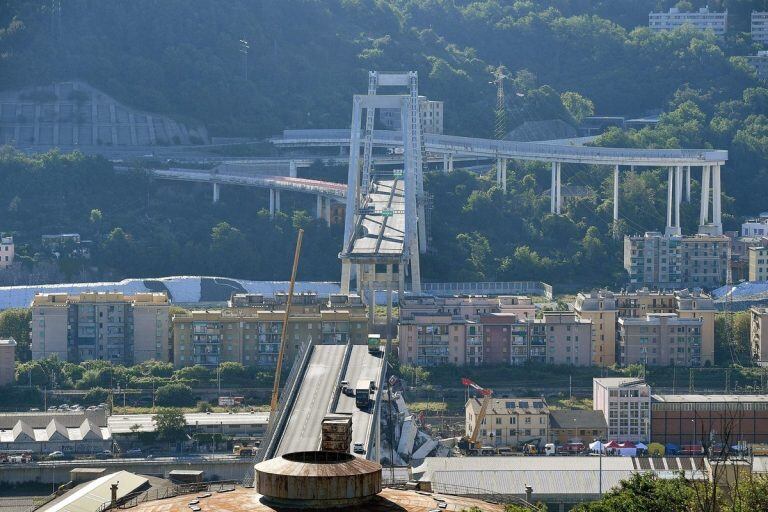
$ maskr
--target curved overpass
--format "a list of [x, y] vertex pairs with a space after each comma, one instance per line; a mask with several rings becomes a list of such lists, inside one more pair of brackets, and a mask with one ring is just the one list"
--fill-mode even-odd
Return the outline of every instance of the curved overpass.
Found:
[[[564, 163], [581, 163], [601, 165], [642, 166], [686, 166], [723, 165], [728, 158], [728, 152], [724, 150], [698, 149], [648, 149], [592, 147], [581, 145], [579, 140], [564, 141], [521, 142], [432, 134], [424, 134], [424, 147], [428, 152], [456, 155], [468, 155], [480, 157]], [[350, 130], [338, 129], [326, 130], [285, 130], [281, 137], [270, 139], [275, 145], [288, 147], [295, 146], [349, 146]], [[402, 137], [400, 132], [384, 130], [375, 130], [373, 137], [374, 144], [383, 147], [402, 147]]]

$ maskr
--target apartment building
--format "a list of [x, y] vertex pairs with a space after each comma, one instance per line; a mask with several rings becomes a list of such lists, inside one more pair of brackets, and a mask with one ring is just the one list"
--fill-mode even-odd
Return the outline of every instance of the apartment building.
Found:
[[768, 280], [768, 247], [764, 246], [760, 246], [758, 247], [749, 247], [748, 252], [748, 281], [764, 281]]
[[579, 317], [592, 322], [592, 365], [608, 366], [621, 362], [617, 354], [617, 338], [620, 328], [619, 320], [623, 318], [634, 319], [645, 319], [649, 313], [675, 313], [681, 319], [701, 319], [701, 354], [704, 361], [714, 359], [714, 330], [715, 308], [711, 297], [697, 291], [650, 291], [646, 288], [631, 292], [626, 291], [614, 292], [604, 290], [578, 294], [573, 309]]
[[760, 365], [768, 365], [768, 308], [763, 308], [755, 307], [750, 309], [750, 341], [753, 357]]
[[61, 294], [37, 294], [31, 304], [32, 314], [31, 331], [33, 360], [53, 356], [71, 362], [98, 359], [120, 364], [130, 365], [151, 359], [169, 361], [169, 301], [166, 293], [138, 293], [130, 296], [119, 292], [99, 293], [88, 292], [77, 295]]
[[15, 255], [15, 246], [14, 242], [13, 237], [0, 237], [0, 269], [4, 269], [8, 267], [13, 264], [14, 259]]
[[[517, 447], [524, 444], [531, 443], [542, 445], [546, 443], [548, 438], [549, 420], [550, 411], [546, 402], [543, 398], [492, 398], [480, 425], [480, 430], [477, 439], [483, 446], [504, 447]], [[465, 432], [468, 437], [472, 435], [482, 404], [481, 399], [471, 397], [465, 405], [465, 417], [466, 423]]]
[[764, 44], [762, 45], [768, 44], [768, 12], [761, 12], [753, 11], [751, 14], [751, 32], [752, 40], [757, 43]]
[[710, 12], [707, 7], [701, 8], [697, 11], [693, 12], [683, 12], [674, 7], [667, 12], [653, 12], [649, 13], [649, 28], [654, 32], [674, 30], [687, 25], [702, 31], [711, 30], [717, 35], [724, 35], [727, 31], [727, 11], [723, 12]]
[[[443, 102], [430, 100], [423, 96], [419, 96], [422, 127], [425, 133], [439, 134], [443, 134]], [[399, 108], [386, 108], [384, 109], [379, 109], [379, 120], [386, 130], [401, 130], [401, 113]]]
[[[275, 365], [279, 349], [287, 299], [287, 294], [279, 293], [272, 298], [257, 294], [234, 294], [227, 309], [191, 311], [174, 315], [172, 320], [173, 338], [173, 360], [175, 368], [198, 365], [214, 366], [227, 361], [238, 362], [244, 365], [270, 367]], [[290, 310], [285, 358], [290, 360], [303, 343], [309, 341], [328, 344], [366, 343], [368, 332], [366, 309], [359, 296], [334, 294], [327, 299], [321, 299], [314, 293], [294, 294]]]
[[475, 296], [436, 297], [427, 295], [403, 297], [400, 302], [399, 339], [399, 356], [402, 363], [429, 366], [446, 364], [469, 365], [489, 364], [509, 362], [502, 346], [489, 347], [487, 355], [483, 347], [483, 328], [482, 317], [494, 313], [514, 315], [516, 319], [535, 318], [535, 306], [529, 297], [515, 296], [503, 296], [497, 297]]
[[13, 338], [6, 339], [0, 339], [0, 387], [12, 384], [15, 379], [15, 360], [16, 362], [15, 352], [17, 344]]
[[546, 363], [551, 364], [582, 366], [591, 366], [591, 355], [592, 325], [591, 321], [577, 317], [576, 313], [557, 311], [553, 312], [543, 312], [543, 319], [536, 319], [529, 323], [531, 327], [530, 337], [532, 344], [546, 341]]
[[608, 426], [608, 439], [620, 442], [629, 441], [636, 442], [641, 441], [648, 442], [650, 437], [650, 418], [651, 392], [650, 387], [642, 379], [628, 378], [594, 378], [593, 383], [593, 410], [602, 412]]
[[701, 366], [712, 359], [704, 359], [702, 352], [702, 328], [703, 322], [701, 318], [680, 318], [676, 313], [650, 313], [644, 318], [620, 318], [618, 335], [619, 353], [619, 363], [624, 366], [638, 363], [654, 366]]
[[[768, 236], [768, 212], [763, 212], [756, 218], [747, 220], [741, 224], [741, 236], [748, 237], [755, 237]], [[765, 52], [767, 59], [768, 57], [768, 52]]]
[[691, 236], [664, 235], [659, 232], [647, 232], [643, 235], [626, 236], [624, 240], [624, 266], [628, 273], [630, 286], [635, 288], [646, 286], [659, 289], [703, 288], [710, 289], [716, 288], [725, 284], [729, 262], [730, 238], [724, 235], [705, 235], [699, 234]]
[[481, 348], [483, 352], [482, 362], [486, 364], [510, 364], [517, 365], [529, 362], [546, 363], [546, 339], [541, 339], [532, 344], [529, 334], [529, 320], [512, 313], [499, 313], [486, 314], [480, 317], [480, 323], [482, 330]]

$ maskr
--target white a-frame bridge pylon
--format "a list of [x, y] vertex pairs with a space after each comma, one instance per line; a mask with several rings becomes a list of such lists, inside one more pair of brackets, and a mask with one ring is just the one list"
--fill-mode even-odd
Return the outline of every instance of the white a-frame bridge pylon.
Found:
[[[395, 286], [401, 294], [405, 289], [406, 273], [410, 278], [410, 291], [421, 292], [419, 255], [426, 250], [423, 180], [423, 137], [417, 72], [403, 73], [369, 72], [368, 95], [354, 95], [351, 129], [344, 244], [339, 256], [342, 263], [341, 289], [343, 293], [349, 293], [353, 274], [356, 274], [356, 289], [362, 294], [369, 290], [372, 295], [376, 289], [391, 291]], [[400, 111], [404, 169], [380, 170], [372, 168], [373, 135], [376, 109], [391, 109]], [[395, 87], [406, 88], [407, 94], [377, 94], [380, 87]], [[361, 134], [362, 110], [366, 110], [365, 129]]]

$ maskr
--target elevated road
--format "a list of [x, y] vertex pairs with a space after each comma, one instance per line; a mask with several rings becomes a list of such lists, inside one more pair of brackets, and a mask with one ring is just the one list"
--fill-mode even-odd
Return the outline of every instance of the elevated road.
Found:
[[[384, 353], [370, 354], [366, 345], [354, 345], [343, 379], [353, 386], [360, 380], [373, 381], [377, 387], [376, 396], [378, 396], [384, 361]], [[376, 425], [378, 408], [376, 404], [366, 409], [360, 409], [355, 404], [355, 397], [346, 395], [342, 393], [333, 412], [352, 415], [352, 442], [350, 446], [350, 453], [354, 453], [353, 448], [354, 443], [361, 443], [367, 447], [374, 434], [372, 428]]]
[[306, 193], [318, 195], [341, 201], [346, 197], [347, 186], [345, 184], [285, 176], [274, 176], [230, 169], [213, 172], [209, 170], [203, 170], [183, 168], [172, 168], [170, 169], [152, 169], [148, 171], [157, 179], [194, 182], [213, 183], [231, 185], [238, 185]]
[[328, 412], [331, 401], [338, 390], [338, 376], [342, 368], [346, 345], [315, 345], [305, 371], [304, 376], [292, 407], [287, 413], [287, 420], [274, 456], [280, 456], [286, 453], [319, 449], [321, 438], [321, 423], [323, 418]]
[[405, 206], [403, 181], [398, 179], [385, 179], [372, 182], [372, 189], [362, 209], [364, 213], [359, 218], [359, 222], [351, 241], [351, 247], [347, 254], [353, 259], [365, 259], [372, 256], [389, 255], [399, 257], [403, 254], [405, 233]]
[[[427, 152], [480, 157], [549, 162], [633, 166], [684, 166], [723, 165], [728, 158], [728, 151], [704, 149], [648, 149], [592, 147], [581, 145], [579, 140], [570, 141], [522, 142], [431, 134], [424, 134], [424, 147]], [[349, 146], [350, 130], [340, 129], [328, 129], [326, 130], [286, 130], [281, 137], [270, 139], [276, 146], [287, 147]], [[402, 138], [399, 132], [384, 130], [375, 130], [373, 136], [373, 145], [393, 148], [402, 146]]]

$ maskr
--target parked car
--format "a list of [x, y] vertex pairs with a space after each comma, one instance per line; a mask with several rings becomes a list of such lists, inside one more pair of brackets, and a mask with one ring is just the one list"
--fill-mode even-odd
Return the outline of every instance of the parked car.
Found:
[[51, 459], [63, 459], [65, 456], [63, 452], [61, 451], [56, 451], [49, 453], [48, 456]]
[[353, 444], [353, 449], [354, 453], [364, 454], [365, 450], [362, 442], [357, 442]]
[[110, 450], [104, 450], [95, 454], [95, 458], [100, 459], [107, 459], [112, 458], [113, 454]]
[[56, 411], [58, 410], [57, 406], [51, 406], [46, 410], [51, 411]]
[[142, 455], [142, 450], [139, 448], [132, 448], [134, 449], [130, 449], [125, 452], [125, 457], [141, 457]]

